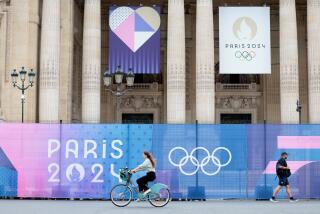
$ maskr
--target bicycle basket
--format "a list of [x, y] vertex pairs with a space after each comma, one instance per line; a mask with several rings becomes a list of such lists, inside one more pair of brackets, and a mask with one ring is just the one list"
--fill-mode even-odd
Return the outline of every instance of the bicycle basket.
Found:
[[121, 169], [120, 172], [120, 178], [124, 181], [128, 181], [129, 177], [129, 170], [125, 168], [123, 169]]

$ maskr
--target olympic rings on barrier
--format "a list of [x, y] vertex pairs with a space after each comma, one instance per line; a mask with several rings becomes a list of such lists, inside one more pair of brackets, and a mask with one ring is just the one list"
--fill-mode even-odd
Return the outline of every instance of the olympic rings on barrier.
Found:
[[242, 51], [236, 51], [235, 53], [235, 57], [240, 59], [244, 59], [248, 61], [250, 61], [256, 57], [256, 53], [252, 51], [250, 52], [246, 51], [240, 52]]
[[[224, 147], [219, 147], [213, 150], [213, 151], [210, 155], [210, 153], [206, 148], [202, 147], [197, 147], [193, 149], [189, 155], [188, 151], [185, 148], [181, 147], [173, 147], [175, 148], [171, 149], [168, 155], [169, 162], [174, 166], [179, 167], [181, 173], [188, 176], [191, 176], [195, 174], [201, 169], [201, 170], [204, 174], [209, 176], [213, 176], [219, 173], [222, 167], [224, 167], [231, 163], [232, 157], [230, 150]], [[182, 157], [178, 163], [173, 162], [171, 157], [173, 152], [178, 151], [176, 150], [180, 150], [184, 152], [184, 157]], [[214, 155], [219, 151], [226, 151], [229, 157], [227, 162], [225, 163], [221, 163], [220, 159]], [[217, 168], [214, 172], [208, 172], [203, 168], [210, 163], [210, 159], [212, 162]], [[193, 171], [191, 172], [187, 172], [182, 168], [190, 161], [192, 165], [196, 167], [197, 168]], [[194, 154], [198, 151], [204, 151], [206, 155], [206, 157], [201, 160], [198, 160]]]

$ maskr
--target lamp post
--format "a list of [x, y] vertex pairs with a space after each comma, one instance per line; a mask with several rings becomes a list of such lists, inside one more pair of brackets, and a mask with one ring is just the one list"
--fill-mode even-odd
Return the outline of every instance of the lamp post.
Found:
[[297, 100], [296, 106], [296, 110], [299, 114], [299, 124], [301, 124], [301, 120], [302, 106], [299, 100]]
[[[14, 69], [11, 74], [12, 81], [13, 87], [15, 87], [21, 91], [21, 96], [22, 114], [22, 124], [24, 121], [24, 110], [25, 96], [25, 92], [28, 88], [33, 86], [34, 84], [36, 73], [35, 73], [32, 68], [28, 73], [23, 66], [19, 72], [19, 73]], [[25, 85], [26, 77], [27, 76], [28, 76], [29, 82], [27, 86]], [[17, 84], [18, 79], [19, 75], [20, 77], [21, 85]]]
[[[123, 71], [120, 66], [118, 66], [116, 72], [113, 74], [112, 74], [107, 70], [104, 74], [103, 79], [106, 91], [110, 91], [111, 93], [117, 97], [118, 97], [125, 95], [128, 91], [132, 90], [130, 88], [131, 87], [134, 85], [134, 80], [135, 76], [131, 68], [127, 74], [126, 75]], [[127, 87], [123, 87], [123, 82], [124, 76], [126, 79], [126, 86], [130, 87], [128, 88]], [[116, 88], [113, 87], [113, 80], [115, 80], [116, 86]]]

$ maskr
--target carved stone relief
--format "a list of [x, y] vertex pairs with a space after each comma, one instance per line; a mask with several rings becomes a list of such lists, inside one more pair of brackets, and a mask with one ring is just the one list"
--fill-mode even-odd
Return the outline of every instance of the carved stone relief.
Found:
[[232, 109], [235, 111], [242, 109], [257, 108], [257, 101], [255, 97], [237, 96], [231, 96], [227, 97], [217, 98], [217, 108], [228, 109]]
[[121, 118], [123, 113], [153, 113], [154, 115], [154, 123], [160, 123], [161, 121], [161, 111], [163, 103], [162, 99], [163, 101], [162, 95], [128, 95], [122, 97], [118, 99], [117, 118], [117, 122], [121, 122]]

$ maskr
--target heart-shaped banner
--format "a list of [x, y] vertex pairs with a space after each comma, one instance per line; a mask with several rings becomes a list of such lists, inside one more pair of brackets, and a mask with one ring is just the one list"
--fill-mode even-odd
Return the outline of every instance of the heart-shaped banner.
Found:
[[134, 53], [147, 42], [158, 30], [160, 26], [160, 15], [156, 10], [151, 7], [140, 7], [135, 10], [129, 7], [119, 7], [113, 11], [110, 16], [109, 22], [110, 28]]

